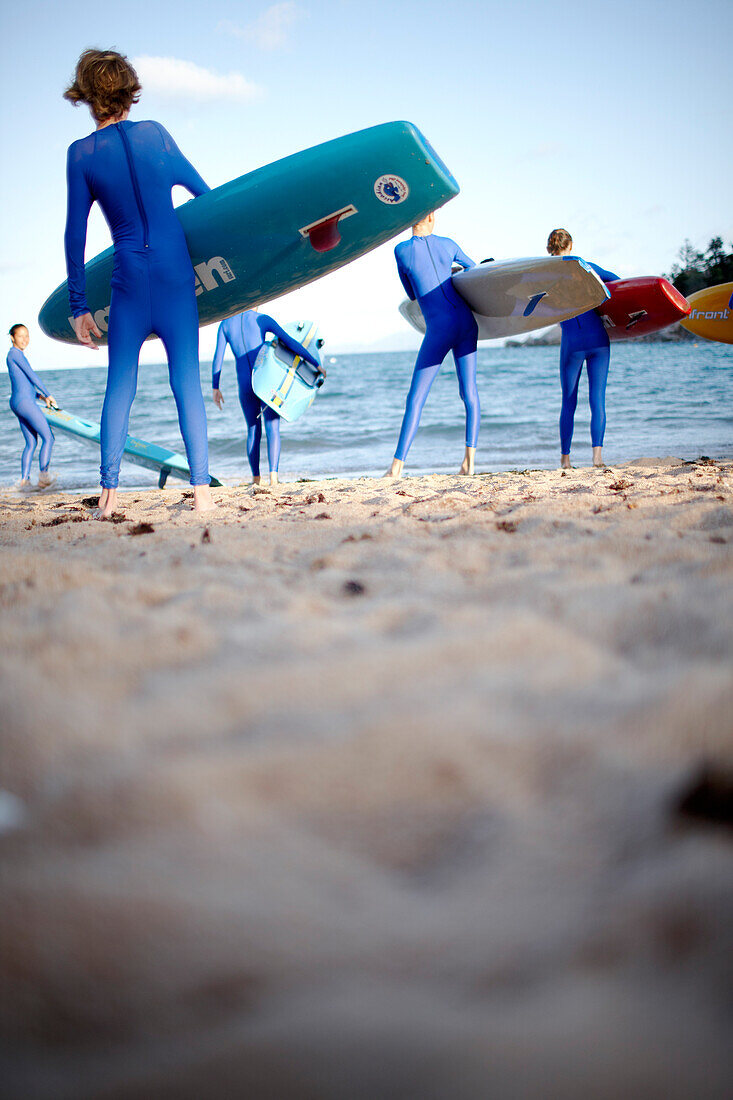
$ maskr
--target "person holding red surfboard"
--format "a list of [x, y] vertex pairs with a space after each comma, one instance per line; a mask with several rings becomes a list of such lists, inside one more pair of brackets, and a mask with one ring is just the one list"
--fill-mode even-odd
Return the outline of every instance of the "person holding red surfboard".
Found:
[[[591, 416], [591, 439], [593, 450], [593, 466], [603, 467], [602, 449], [606, 423], [605, 394], [610, 358], [609, 337], [596, 310], [591, 310], [580, 315], [561, 322], [562, 334], [560, 356], [560, 371], [562, 398], [560, 420], [561, 468], [571, 468], [570, 454], [579, 382], [584, 361], [587, 367]], [[547, 243], [547, 251], [550, 255], [567, 256], [572, 252], [572, 238], [567, 230], [560, 228], [550, 232]], [[605, 283], [615, 281], [618, 276], [594, 263], [586, 261]]]

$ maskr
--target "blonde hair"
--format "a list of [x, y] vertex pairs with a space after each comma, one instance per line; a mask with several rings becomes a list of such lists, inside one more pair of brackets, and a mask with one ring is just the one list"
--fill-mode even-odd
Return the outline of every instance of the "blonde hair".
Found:
[[74, 80], [62, 96], [76, 106], [80, 103], [88, 104], [96, 120], [102, 122], [122, 115], [138, 100], [142, 89], [135, 70], [125, 56], [113, 51], [102, 51], [95, 49], [86, 49], [77, 62]]
[[568, 246], [572, 246], [572, 238], [568, 231], [562, 228], [558, 228], [553, 230], [549, 235], [547, 242], [547, 252], [552, 255], [557, 255], [564, 251]]

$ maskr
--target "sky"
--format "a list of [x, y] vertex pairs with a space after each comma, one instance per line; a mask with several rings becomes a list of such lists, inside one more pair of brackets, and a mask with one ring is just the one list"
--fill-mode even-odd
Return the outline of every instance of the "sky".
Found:
[[[733, 241], [733, 67], [730, 62], [733, 16], [731, 0], [579, 2], [464, 0], [287, 0], [274, 4], [220, 0], [134, 0], [95, 7], [55, 0], [2, 5], [1, 128], [4, 169], [0, 175], [0, 325], [24, 321], [31, 331], [30, 360], [37, 369], [106, 363], [106, 349], [96, 352], [51, 341], [40, 332], [36, 318], [44, 299], [64, 279], [65, 149], [94, 128], [87, 111], [61, 99], [82, 49], [91, 46], [123, 51], [138, 67], [144, 92], [130, 117], [159, 119], [212, 187], [301, 149], [377, 123], [406, 118], [420, 128], [457, 178], [462, 192], [438, 213], [436, 231], [456, 239], [473, 259], [543, 255], [548, 231], [561, 225], [571, 231], [577, 253], [625, 276], [668, 272], [685, 238], [702, 249], [713, 235]], [[416, 339], [396, 311], [403, 296], [393, 259], [394, 240], [326, 278], [263, 306], [281, 322], [298, 318], [317, 319], [333, 353], [414, 347]], [[111, 238], [96, 206], [90, 218], [87, 259], [108, 246]], [[212, 356], [216, 325], [201, 329], [201, 359]], [[161, 362], [164, 353], [157, 339], [144, 345], [142, 362]]]

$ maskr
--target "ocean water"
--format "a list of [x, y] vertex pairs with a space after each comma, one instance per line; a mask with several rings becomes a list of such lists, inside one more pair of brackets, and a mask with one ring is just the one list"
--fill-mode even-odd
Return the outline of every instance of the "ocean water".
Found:
[[[607, 424], [604, 455], [610, 463], [651, 455], [733, 458], [733, 346], [702, 342], [698, 344], [613, 344], [607, 396]], [[388, 467], [396, 444], [415, 355], [409, 352], [329, 356], [325, 348], [328, 378], [310, 410], [296, 424], [282, 424], [283, 443], [280, 470], [282, 480], [336, 476], [379, 475]], [[559, 461], [558, 421], [560, 402], [558, 348], [488, 348], [478, 350], [478, 383], [483, 415], [476, 462], [480, 471], [554, 467]], [[433, 385], [408, 462], [409, 473], [456, 471], [464, 454], [464, 419], [452, 359], [447, 359]], [[233, 360], [226, 359], [222, 378], [225, 406], [221, 413], [211, 403], [210, 363], [202, 363], [202, 385], [207, 402], [211, 472], [225, 482], [249, 477], [245, 451], [245, 427], [238, 401]], [[179, 452], [183, 450], [165, 364], [140, 367], [138, 388], [129, 433]], [[104, 366], [42, 372], [43, 380], [64, 409], [86, 419], [99, 421], [106, 376]], [[72, 490], [92, 487], [98, 483], [98, 450], [58, 431], [52, 466], [59, 475], [59, 487]], [[9, 379], [0, 373], [0, 485], [11, 485], [19, 478], [22, 438], [17, 421], [8, 408]], [[572, 454], [575, 465], [589, 464], [591, 458], [586, 372], [581, 380]], [[157, 475], [124, 460], [120, 488], [156, 485]], [[264, 441], [261, 468], [267, 469]]]

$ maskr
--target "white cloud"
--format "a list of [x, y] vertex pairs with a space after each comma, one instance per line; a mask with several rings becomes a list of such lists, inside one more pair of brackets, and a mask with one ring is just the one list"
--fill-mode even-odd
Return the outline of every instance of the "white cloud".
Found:
[[250, 100], [257, 98], [261, 93], [261, 88], [238, 73], [219, 74], [188, 61], [172, 57], [141, 56], [133, 59], [133, 64], [146, 91], [155, 92], [174, 98], [207, 101], [223, 99]]
[[269, 7], [250, 23], [242, 27], [229, 21], [219, 22], [217, 29], [222, 32], [233, 36], [252, 40], [258, 48], [270, 51], [287, 48], [289, 44], [289, 29], [301, 14], [298, 5], [290, 0], [286, 0]]

